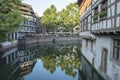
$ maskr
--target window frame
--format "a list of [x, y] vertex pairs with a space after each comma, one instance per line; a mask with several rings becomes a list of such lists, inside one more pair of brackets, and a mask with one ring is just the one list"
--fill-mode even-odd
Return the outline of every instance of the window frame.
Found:
[[[100, 4], [100, 9], [99, 16], [100, 20], [104, 20], [107, 19], [107, 8], [108, 0], [102, 0]], [[104, 6], [105, 6], [105, 7], [104, 8]]]
[[[120, 65], [120, 53], [118, 54], [119, 56], [118, 55], [119, 58], [118, 59], [115, 57], [116, 55], [114, 52], [114, 48], [116, 48], [115, 44], [115, 40], [119, 40], [119, 44], [120, 42], [120, 38], [114, 37], [112, 37], [112, 42], [111, 51], [112, 49], [111, 54], [111, 61], [118, 65], [119, 67]], [[120, 50], [120, 47], [119, 48]]]
[[[93, 23], [99, 22], [98, 21], [98, 15], [99, 11], [97, 10], [99, 10], [99, 6], [97, 5], [94, 9], [93, 19]], [[95, 18], [96, 16], [96, 20]]]
[[[118, 62], [120, 62], [120, 39], [113, 39], [113, 50], [112, 59]], [[115, 54], [115, 52], [116, 52], [116, 53]]]

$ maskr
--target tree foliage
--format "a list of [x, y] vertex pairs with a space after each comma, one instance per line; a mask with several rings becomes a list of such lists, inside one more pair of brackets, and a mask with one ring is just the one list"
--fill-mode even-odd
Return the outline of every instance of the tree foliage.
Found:
[[6, 35], [9, 33], [11, 33], [16, 32], [19, 27], [18, 25], [22, 22], [23, 18], [21, 12], [20, 13], [20, 8], [21, 0], [0, 0], [0, 41], [6, 40], [5, 39]]
[[[43, 66], [44, 68], [52, 73], [54, 73], [58, 66], [59, 67], [60, 67], [62, 71], [64, 71], [66, 75], [68, 75], [74, 77], [75, 77], [77, 73], [76, 70], [79, 70], [80, 68], [81, 63], [78, 55], [77, 52], [74, 52], [73, 49], [77, 50], [75, 48], [71, 46], [72, 47], [67, 48], [66, 46], [63, 47], [57, 46], [57, 48], [53, 46], [49, 47], [47, 46], [44, 50], [43, 46], [41, 49], [40, 47], [41, 52], [41, 56], [40, 57], [43, 63]], [[45, 49], [45, 53], [44, 51]]]
[[63, 9], [60, 13], [60, 24], [63, 24], [61, 25], [67, 29], [65, 30], [71, 31], [73, 28], [74, 27], [78, 25], [79, 23], [79, 12], [78, 7], [76, 3], [71, 3], [65, 8], [67, 9]]
[[79, 14], [78, 5], [75, 3], [71, 3], [65, 8], [67, 9], [62, 9], [62, 11], [56, 12], [56, 9], [54, 5], [50, 5], [52, 6], [46, 10], [45, 11], [43, 17], [41, 21], [42, 25], [52, 28], [56, 29], [59, 25], [60, 26], [66, 28], [66, 31], [71, 31], [73, 28], [74, 27], [78, 25], [79, 23]]
[[63, 9], [61, 9], [63, 10], [57, 13], [58, 18], [58, 22], [59, 26], [66, 27], [65, 21], [67, 18], [69, 14], [67, 10]]
[[54, 29], [57, 25], [55, 24], [57, 23], [56, 18], [56, 7], [53, 5], [51, 5], [49, 9], [48, 7], [44, 12], [43, 14], [44, 14], [41, 20], [41, 24], [47, 27], [48, 28]]

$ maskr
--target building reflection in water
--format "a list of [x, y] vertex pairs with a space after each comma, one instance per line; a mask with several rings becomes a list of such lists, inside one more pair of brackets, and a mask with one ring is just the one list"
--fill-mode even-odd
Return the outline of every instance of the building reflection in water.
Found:
[[18, 50], [18, 54], [17, 55], [19, 58], [19, 76], [21, 76], [29, 73], [33, 71], [32, 70], [34, 66], [34, 65], [37, 61], [37, 54], [38, 50], [37, 52], [37, 46], [25, 45], [19, 45]]
[[[90, 65], [86, 59], [85, 58], [80, 52], [79, 48], [78, 48], [77, 44], [58, 44], [60, 45], [53, 44], [49, 44], [45, 43], [45, 44], [38, 45], [34, 44], [28, 45], [20, 45], [17, 47], [10, 50], [8, 50], [4, 52], [0, 53], [0, 80], [30, 80], [23, 78], [27, 75], [32, 74], [34, 68], [36, 63], [37, 65], [38, 59], [42, 61], [42, 65], [41, 63], [40, 65], [44, 66], [42, 67], [51, 73], [51, 76], [54, 72], [55, 73], [58, 68], [58, 66], [63, 73], [64, 71], [66, 76], [67, 75], [72, 77], [74, 78], [70, 80], [104, 80], [97, 72], [93, 67], [93, 65]], [[55, 75], [54, 78], [55, 80], [58, 79]], [[37, 74], [43, 73], [41, 72], [39, 73], [34, 73]], [[64, 80], [67, 80], [67, 78], [64, 78]], [[40, 80], [42, 79], [38, 79], [36, 80]], [[40, 78], [42, 76], [41, 74]], [[40, 70], [42, 69], [37, 69]]]
[[37, 60], [37, 51], [36, 47], [33, 47], [32, 45], [32, 47], [24, 45], [21, 45], [16, 48], [14, 48], [10, 50], [4, 51], [6, 52], [1, 52], [0, 59], [0, 80], [14, 80], [21, 79], [23, 75], [27, 74], [31, 72], [32, 72], [32, 70]]
[[79, 71], [78, 69], [79, 73], [79, 80], [105, 80], [97, 71], [94, 67], [94, 64], [91, 65], [87, 59], [83, 56], [79, 50], [77, 50], [77, 53], [79, 53], [80, 59], [82, 65], [79, 65], [81, 66]]

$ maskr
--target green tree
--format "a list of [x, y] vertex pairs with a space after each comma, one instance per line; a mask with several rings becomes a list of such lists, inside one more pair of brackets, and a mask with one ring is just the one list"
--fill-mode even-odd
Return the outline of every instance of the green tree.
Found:
[[21, 0], [0, 0], [0, 42], [4, 41], [6, 37], [7, 34], [15, 32], [19, 29], [20, 26], [17, 26], [22, 22], [23, 18], [22, 15], [20, 11]]
[[48, 28], [54, 29], [54, 30], [59, 26], [63, 27], [67, 30], [65, 31], [72, 31], [73, 29], [73, 27], [77, 26], [79, 23], [79, 12], [78, 5], [75, 3], [71, 3], [65, 8], [67, 9], [62, 9], [62, 11], [57, 12], [55, 6], [53, 5], [50, 6], [50, 8], [46, 9], [44, 12], [41, 22], [41, 24], [47, 27]]
[[63, 25], [61, 26], [64, 27], [65, 27], [67, 31], [71, 31], [73, 28], [79, 24], [79, 14], [78, 5], [75, 3], [71, 3], [65, 8], [67, 9], [64, 9], [60, 12], [58, 14], [59, 20], [59, 24]]
[[[66, 27], [65, 22], [65, 21], [69, 14], [67, 10], [63, 9], [61, 9], [63, 10], [57, 13], [57, 17], [58, 25], [62, 27]], [[66, 30], [67, 30], [67, 29], [66, 28]]]
[[51, 5], [50, 8], [48, 8], [44, 11], [43, 16], [41, 20], [41, 24], [45, 26], [49, 29], [55, 29], [57, 25], [57, 23], [56, 16], [57, 18], [56, 13], [56, 7], [53, 5]]
[[67, 28], [68, 28], [71, 32], [73, 28], [79, 24], [79, 12], [78, 7], [76, 3], [70, 3], [66, 8], [66, 9], [68, 12], [69, 13], [67, 17], [64, 22]]

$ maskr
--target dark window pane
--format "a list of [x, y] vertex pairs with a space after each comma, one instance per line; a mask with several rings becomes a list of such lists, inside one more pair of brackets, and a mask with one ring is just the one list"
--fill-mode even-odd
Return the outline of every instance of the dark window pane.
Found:
[[118, 39], [119, 40], [114, 40], [114, 49], [113, 47], [114, 51], [113, 54], [113, 58], [118, 60], [120, 57], [119, 58], [120, 52], [120, 40]]

